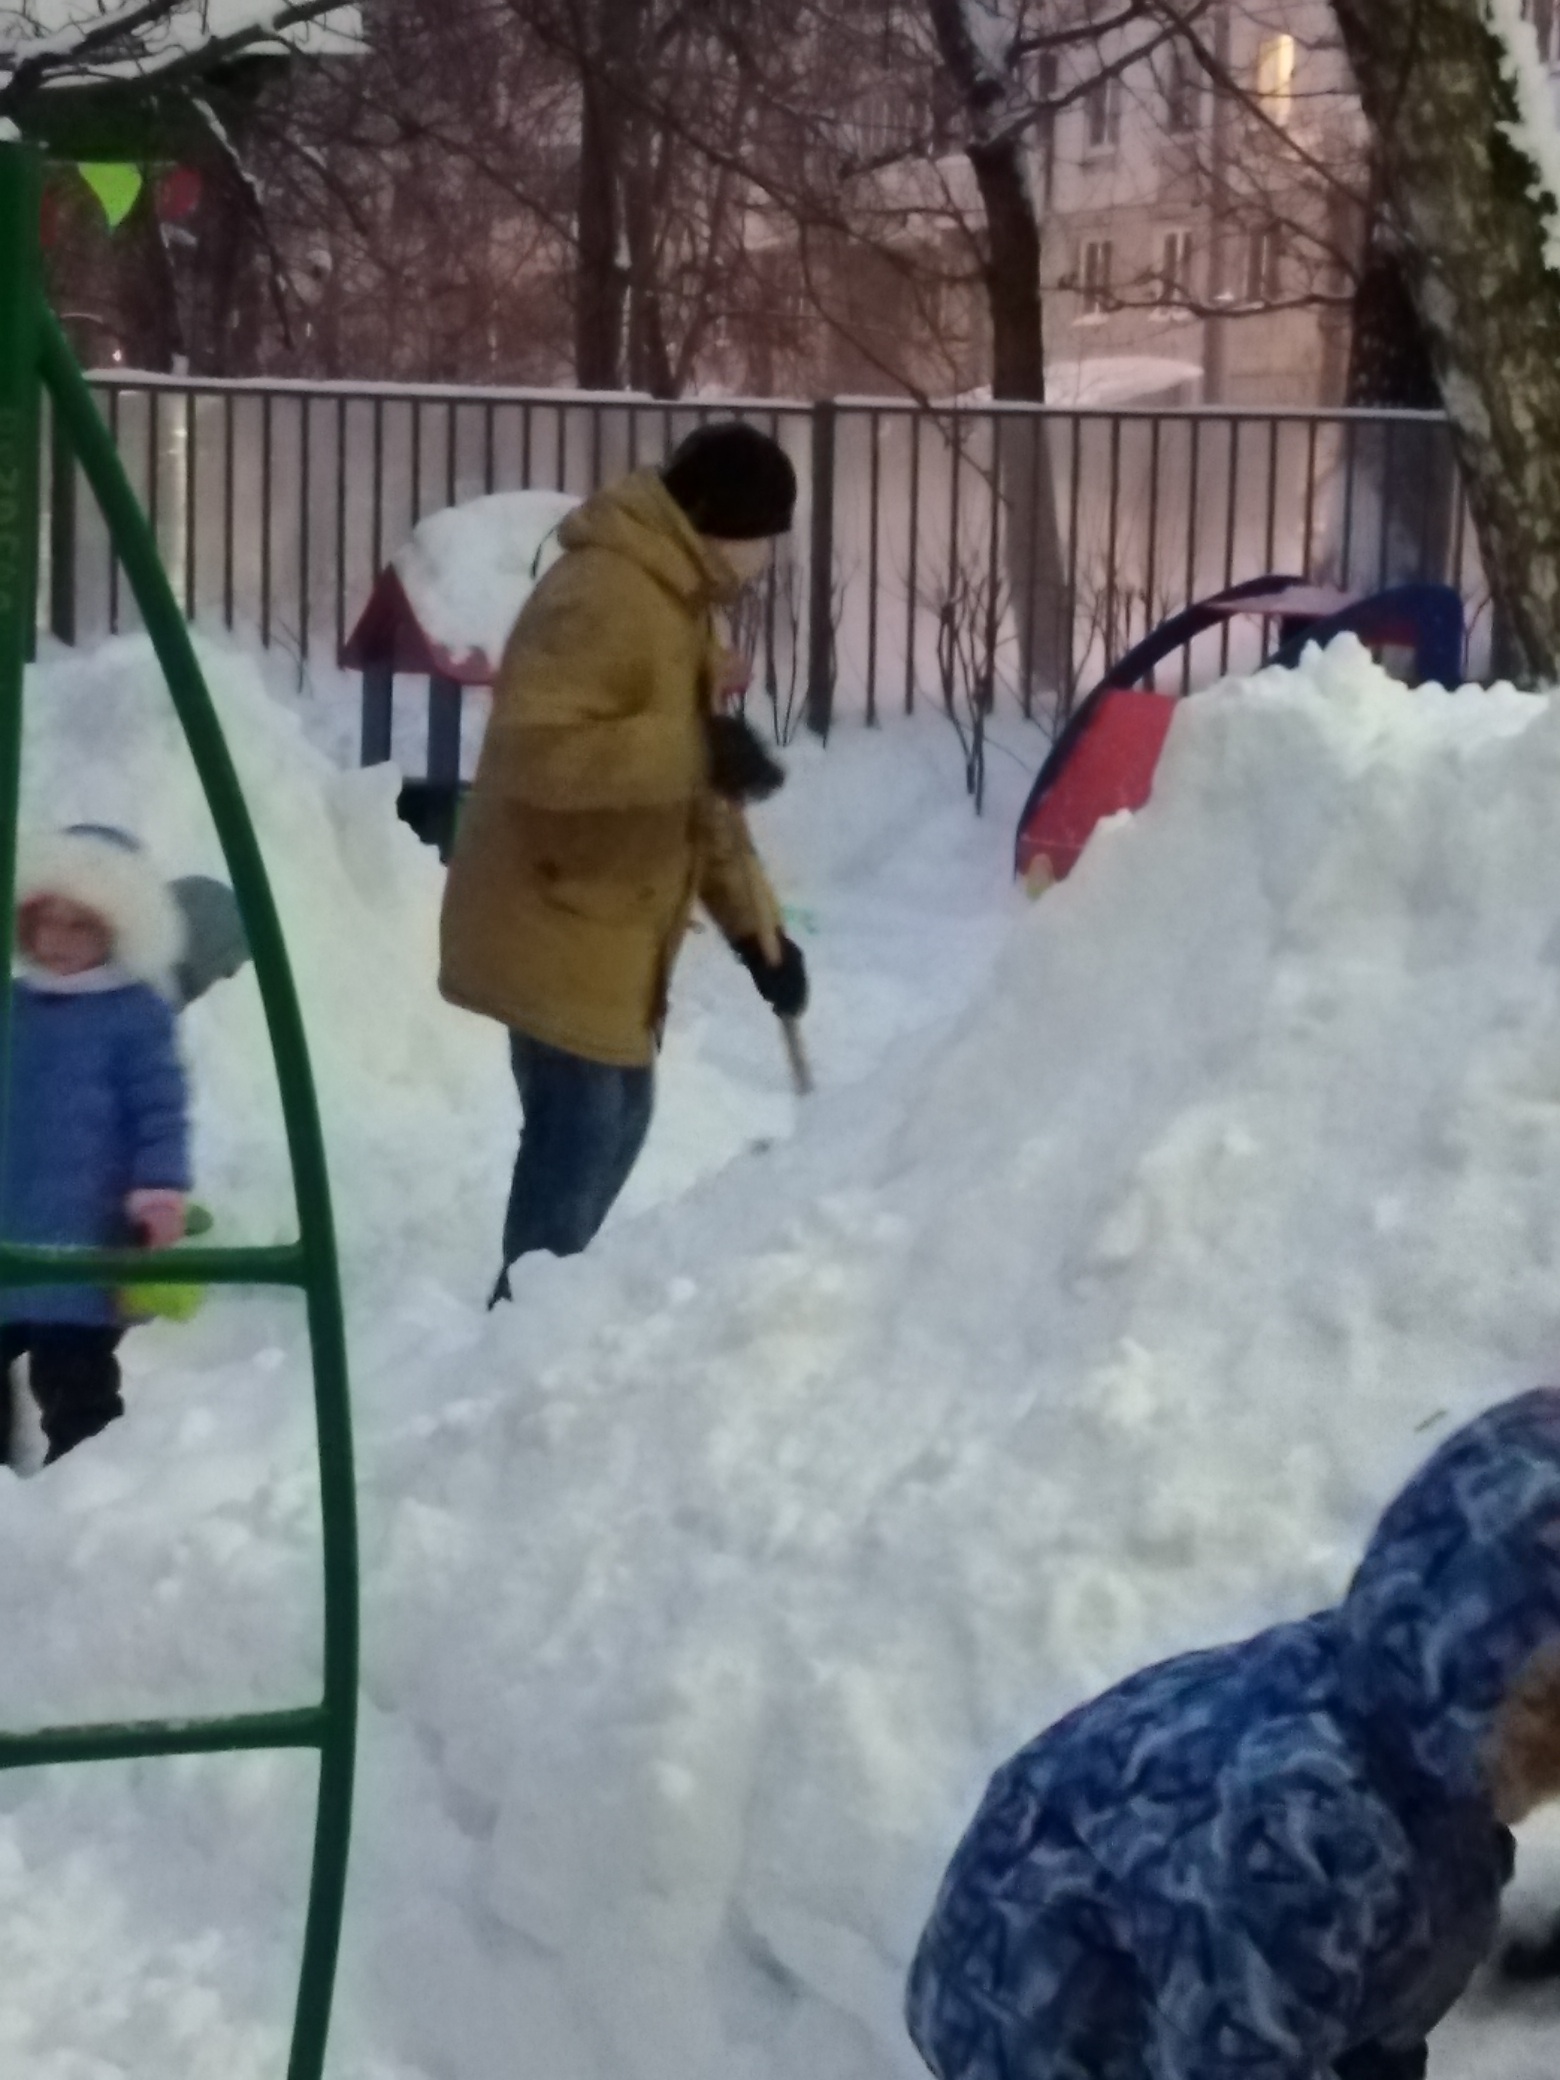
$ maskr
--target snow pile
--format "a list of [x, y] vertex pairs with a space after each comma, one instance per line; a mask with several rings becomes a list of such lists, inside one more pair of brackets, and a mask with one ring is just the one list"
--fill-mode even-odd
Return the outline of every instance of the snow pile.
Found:
[[[397, 1190], [349, 1120], [332, 1124], [347, 1216], [377, 1243], [353, 1256], [349, 1295], [363, 1486], [366, 1648], [362, 1792], [332, 2072], [352, 2080], [909, 2080], [918, 2069], [897, 2017], [902, 1970], [940, 1870], [991, 1766], [1054, 1714], [1141, 1662], [1335, 1597], [1382, 1500], [1453, 1420], [1554, 1370], [1560, 1329], [1560, 873], [1548, 835], [1560, 768], [1560, 710], [1531, 696], [1402, 690], [1346, 641], [1321, 660], [1198, 696], [1179, 715], [1149, 809], [1100, 833], [1073, 877], [1031, 910], [1006, 887], [1007, 823], [975, 826], [958, 796], [952, 736], [897, 729], [804, 755], [766, 831], [817, 972], [820, 1096], [793, 1112], [771, 1024], [708, 936], [692, 948], [665, 1080], [690, 1136], [673, 1159], [658, 1139], [644, 1191], [721, 1173], [609, 1231], [586, 1259], [524, 1265], [513, 1311], [485, 1319], [469, 1261], [453, 1269], [472, 1120], [506, 1144], [509, 1114], [489, 1086], [456, 1091], [417, 961], [386, 949], [372, 976], [377, 1037], [343, 995], [313, 1006], [319, 1048], [429, 1049], [422, 1099], [378, 1065], [360, 1102], [429, 1153], [417, 1187]], [[232, 1302], [189, 1331], [134, 1339], [133, 1416], [0, 1517], [11, 1712], [275, 1691], [305, 1667], [312, 1518], [297, 1327], [274, 1302]], [[0, 2037], [41, 2080], [186, 2069], [195, 2037], [239, 2080], [257, 2079], [284, 1999], [305, 1820], [291, 1766], [263, 1761], [0, 1784], [0, 1931], [26, 1968], [6, 1976]], [[319, 774], [293, 805], [265, 802], [262, 826], [301, 945], [378, 921], [316, 825], [335, 785]], [[1538, 2080], [1552, 2070], [1541, 2002], [1494, 2016], [1471, 2005], [1438, 2048], [1442, 2080]], [[697, 1091], [722, 1091], [795, 1135], [760, 1153], [696, 1141]], [[251, 778], [302, 775], [238, 686], [223, 695]], [[64, 1929], [80, 1901], [97, 1949], [128, 1929], [134, 1979], [32, 1929]], [[1554, 1829], [1523, 1844], [1532, 1908], [1560, 1905]], [[381, 801], [359, 833], [396, 853], [408, 923], [431, 898], [418, 863], [402, 863]], [[288, 844], [331, 868], [310, 915], [284, 855]]]
[[569, 494], [540, 491], [495, 493], [423, 518], [392, 562], [419, 622], [432, 640], [457, 660], [477, 651], [495, 666], [536, 579], [559, 555], [556, 530], [580, 501]]

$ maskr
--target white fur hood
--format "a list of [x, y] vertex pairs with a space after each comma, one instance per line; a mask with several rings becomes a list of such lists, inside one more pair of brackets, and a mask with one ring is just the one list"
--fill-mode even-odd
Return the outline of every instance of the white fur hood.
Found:
[[114, 962], [127, 976], [172, 998], [175, 992], [174, 975], [185, 949], [185, 926], [181, 909], [144, 851], [128, 835], [94, 827], [79, 827], [64, 832], [23, 836], [17, 852], [17, 906], [43, 896], [59, 896], [93, 911], [105, 921], [114, 937]]

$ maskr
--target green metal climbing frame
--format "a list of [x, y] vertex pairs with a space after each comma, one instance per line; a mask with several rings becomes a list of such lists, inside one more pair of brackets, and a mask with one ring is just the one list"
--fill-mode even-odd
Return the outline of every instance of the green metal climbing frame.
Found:
[[[112, 442], [43, 295], [39, 248], [40, 164], [30, 147], [0, 142], [0, 960], [9, 975], [12, 950], [24, 663], [32, 652], [37, 581], [40, 391], [47, 388], [57, 422], [95, 494], [162, 667], [223, 847], [252, 948], [277, 1068], [297, 1202], [300, 1241], [290, 1246], [249, 1249], [182, 1249], [177, 1253], [53, 1251], [0, 1246], [0, 1289], [46, 1284], [132, 1285], [167, 1282], [295, 1287], [305, 1296], [313, 1362], [323, 1521], [324, 1605], [323, 1693], [319, 1702], [293, 1709], [214, 1719], [74, 1726], [0, 1736], [0, 1769], [254, 1749], [318, 1749], [320, 1764], [312, 1877], [288, 2080], [318, 2080], [323, 2068], [338, 1950], [350, 1836], [358, 1669], [357, 1543], [345, 1339], [326, 1161], [303, 1026], [282, 933], [249, 814], [186, 628]], [[9, 992], [0, 989], [0, 1094], [7, 1088]], [[0, 1159], [6, 1110], [0, 1103]]]

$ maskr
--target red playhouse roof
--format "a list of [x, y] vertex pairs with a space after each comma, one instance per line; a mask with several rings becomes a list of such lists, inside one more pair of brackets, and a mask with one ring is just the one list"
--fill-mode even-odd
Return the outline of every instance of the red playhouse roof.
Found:
[[358, 623], [340, 650], [338, 661], [343, 668], [358, 670], [388, 666], [392, 672], [441, 677], [463, 686], [491, 686], [496, 675], [496, 663], [478, 648], [456, 655], [433, 639], [421, 624], [395, 568], [387, 567], [378, 578]]
[[1149, 692], [1112, 689], [1098, 696], [1054, 779], [1025, 826], [1020, 839], [1018, 870], [1026, 877], [1043, 859], [1050, 879], [1062, 880], [1070, 873], [1099, 821], [1116, 813], [1141, 809], [1150, 797], [1157, 764], [1179, 702], [1172, 697]]

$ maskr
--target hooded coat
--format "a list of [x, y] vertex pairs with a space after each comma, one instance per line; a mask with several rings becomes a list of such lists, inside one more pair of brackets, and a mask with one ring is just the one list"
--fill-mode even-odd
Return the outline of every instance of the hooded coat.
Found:
[[949, 1870], [910, 1973], [906, 2019], [927, 2065], [944, 2080], [1322, 2080], [1364, 2046], [1411, 2055], [1460, 1994], [1492, 1944], [1512, 1850], [1489, 1799], [1486, 1758], [1501, 1705], [1535, 1653], [1560, 1643], [1560, 1390], [1543, 1389], [1501, 1406], [1450, 1439], [1387, 1511], [1341, 1606], [1235, 1646], [1189, 1655], [1141, 1673], [1052, 1727], [998, 1772]]
[[443, 909], [441, 987], [446, 998], [555, 1048], [608, 1064], [634, 1068], [652, 1062], [674, 962], [697, 900], [731, 941], [760, 932], [778, 915], [741, 815], [709, 788], [704, 723], [713, 708], [717, 651], [712, 615], [738, 589], [732, 575], [694, 530], [655, 472], [645, 470], [598, 495], [563, 522], [563, 555], [537, 586], [506, 647], [477, 775], [458, 833]]
[[[107, 830], [81, 829], [23, 847], [18, 870], [18, 903], [43, 894], [67, 897], [102, 917], [114, 938], [114, 964], [70, 985], [24, 969], [12, 982], [9, 1095], [3, 1169], [0, 1173], [0, 1234], [12, 1244], [90, 1248], [126, 1246], [134, 1240], [124, 1206], [131, 1192], [189, 1188], [188, 1090], [178, 1051], [172, 1002], [185, 933], [177, 904], [133, 841]], [[121, 1322], [116, 1295], [97, 1287], [0, 1289], [0, 1319], [109, 1328]]]

